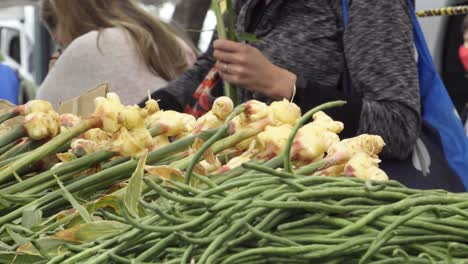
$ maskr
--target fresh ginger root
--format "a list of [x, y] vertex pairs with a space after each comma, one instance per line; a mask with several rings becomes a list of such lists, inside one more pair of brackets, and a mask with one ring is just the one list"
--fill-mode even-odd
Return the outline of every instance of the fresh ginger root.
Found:
[[213, 104], [212, 110], [208, 112], [197, 120], [192, 134], [198, 134], [203, 131], [216, 128], [221, 127], [225, 122], [226, 117], [233, 111], [234, 105], [231, 99], [227, 97], [220, 97], [215, 100]]
[[313, 117], [314, 121], [306, 125], [300, 129], [293, 143], [292, 154], [293, 152], [293, 159], [297, 160], [300, 162], [308, 163], [316, 160], [322, 158], [327, 150], [333, 145], [339, 142], [339, 137], [337, 134], [341, 132], [344, 126], [342, 122], [335, 121], [323, 112], [318, 112]]
[[359, 152], [354, 155], [349, 161], [344, 168], [344, 174], [347, 176], [353, 176], [357, 178], [365, 180], [380, 181], [385, 181], [390, 179], [385, 172], [378, 167], [378, 163], [380, 163], [379, 159], [369, 156], [368, 153], [363, 152]]

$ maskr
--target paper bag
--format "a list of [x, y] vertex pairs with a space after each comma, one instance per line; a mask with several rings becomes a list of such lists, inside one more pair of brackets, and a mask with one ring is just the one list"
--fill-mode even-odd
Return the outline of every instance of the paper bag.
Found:
[[96, 88], [83, 94], [82, 95], [60, 103], [59, 108], [59, 114], [69, 113], [84, 117], [91, 115], [94, 111], [95, 105], [94, 107], [94, 102], [95, 98], [100, 97], [105, 97], [109, 90], [109, 84], [102, 84]]

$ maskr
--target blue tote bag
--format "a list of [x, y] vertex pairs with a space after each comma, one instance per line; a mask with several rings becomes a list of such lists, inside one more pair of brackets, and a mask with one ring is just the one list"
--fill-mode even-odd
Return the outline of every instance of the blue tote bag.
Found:
[[[468, 141], [461, 121], [456, 113], [455, 107], [435, 67], [412, 3], [409, 1], [412, 16], [415, 44], [418, 54], [418, 66], [421, 101], [423, 113], [423, 124], [421, 134], [412, 157], [405, 161], [383, 161], [382, 168], [389, 174], [392, 179], [398, 180], [410, 187], [425, 189], [440, 188], [452, 191], [465, 191], [468, 187]], [[348, 7], [348, 0], [342, 0], [343, 10], [343, 19], [345, 26], [349, 23]], [[348, 83], [344, 85], [345, 89], [352, 86], [348, 75], [343, 79]]]
[[15, 71], [9, 67], [5, 65], [0, 63], [0, 99], [4, 99], [9, 101], [14, 104], [18, 104], [19, 94], [19, 87], [20, 85], [18, 77]]

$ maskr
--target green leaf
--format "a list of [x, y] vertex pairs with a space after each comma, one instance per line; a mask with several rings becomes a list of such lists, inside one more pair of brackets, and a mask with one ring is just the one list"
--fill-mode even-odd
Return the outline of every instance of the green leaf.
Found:
[[240, 41], [244, 41], [252, 43], [255, 43], [259, 41], [259, 40], [256, 36], [256, 35], [250, 33], [244, 32], [242, 32], [238, 34], [238, 38]]
[[40, 256], [24, 254], [12, 252], [0, 252], [0, 264], [22, 264], [43, 263], [44, 259]]
[[15, 229], [18, 228], [10, 225], [6, 225], [6, 230], [11, 239], [18, 245], [22, 245], [26, 244], [30, 242], [30, 239], [24, 237], [17, 233], [19, 230]]
[[26, 227], [27, 228], [32, 228], [32, 227], [40, 225], [42, 221], [42, 211], [40, 210], [35, 210], [31, 208], [28, 208], [23, 211], [22, 220], [22, 226]]
[[93, 222], [93, 220], [91, 216], [88, 212], [73, 196], [65, 187], [58, 177], [54, 174], [54, 176], [60, 188], [61, 188], [63, 197], [70, 202], [73, 207], [74, 208], [78, 211], [83, 220], [88, 223]]
[[125, 228], [129, 226], [120, 222], [112, 221], [96, 221], [96, 222], [81, 224], [68, 229], [63, 230], [58, 232], [51, 237], [64, 241], [76, 243], [86, 243], [95, 241], [104, 236], [115, 234], [121, 232]]
[[12, 247], [11, 247], [5, 243], [1, 241], [0, 242], [0, 251], [8, 251], [12, 250]]
[[[51, 237], [46, 237], [36, 240], [37, 244], [40, 244], [41, 249], [45, 252], [46, 252], [48, 256], [54, 257], [55, 256], [62, 255], [68, 252], [68, 249], [64, 246], [67, 244], [74, 244], [63, 240]], [[37, 256], [41, 256], [40, 252], [31, 244], [33, 243], [28, 243], [18, 248], [17, 251], [18, 253], [32, 255]]]
[[[129, 226], [120, 222], [110, 221], [95, 221], [95, 222], [78, 225], [58, 232], [53, 235], [36, 240], [37, 244], [39, 244], [44, 253], [52, 257], [64, 254], [68, 252], [66, 245], [78, 245], [93, 242], [105, 236], [119, 233], [125, 228]], [[33, 255], [40, 255], [39, 251], [30, 242], [18, 248], [16, 252]]]
[[129, 213], [134, 217], [139, 218], [138, 211], [139, 202], [141, 198], [143, 189], [143, 179], [145, 166], [148, 153], [146, 152], [139, 160], [138, 166], [133, 174], [130, 179], [124, 195], [124, 204]]

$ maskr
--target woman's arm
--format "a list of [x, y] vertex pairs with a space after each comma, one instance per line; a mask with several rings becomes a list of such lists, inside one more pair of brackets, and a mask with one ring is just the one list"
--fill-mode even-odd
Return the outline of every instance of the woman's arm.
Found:
[[358, 93], [351, 95], [347, 95], [338, 90], [332, 90], [321, 87], [312, 87], [299, 75], [297, 83], [297, 95], [294, 101], [303, 109], [310, 109], [325, 102], [337, 100], [344, 100], [348, 102], [344, 107], [326, 111], [335, 119], [344, 122], [345, 128], [341, 136], [345, 138], [364, 133], [381, 135], [387, 144], [382, 157], [394, 159], [405, 159], [411, 154], [415, 142], [419, 135], [421, 118], [420, 113], [420, 101], [418, 75], [414, 52], [412, 24], [409, 14], [409, 9], [405, 0], [394, 2], [383, 0], [354, 0], [349, 11], [350, 18], [348, 27], [344, 35], [344, 48], [352, 86]]
[[412, 23], [408, 5], [406, 0], [389, 1], [385, 0], [353, 0], [349, 12], [350, 18], [348, 27], [344, 35], [344, 47], [351, 79], [354, 88], [362, 92], [363, 97], [362, 112], [360, 118], [359, 133], [368, 133], [381, 135], [387, 144], [383, 154], [385, 158], [405, 159], [409, 156], [419, 135], [421, 120], [421, 111], [419, 87], [417, 65], [416, 66]]

